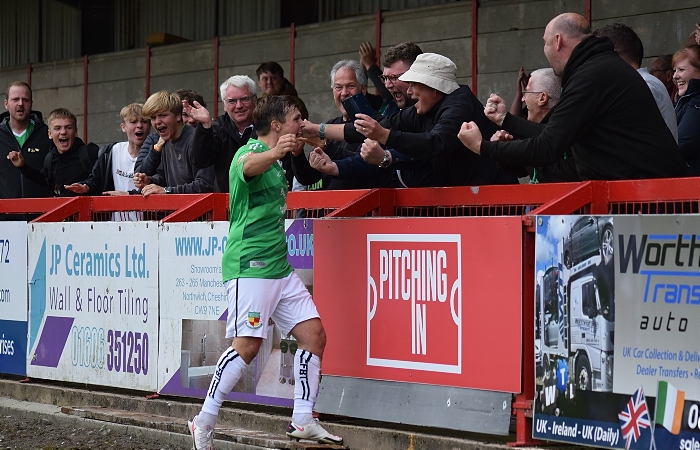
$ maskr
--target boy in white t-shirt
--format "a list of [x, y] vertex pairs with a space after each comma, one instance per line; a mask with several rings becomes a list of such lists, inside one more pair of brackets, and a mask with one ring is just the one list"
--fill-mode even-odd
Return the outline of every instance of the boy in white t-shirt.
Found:
[[[133, 103], [122, 108], [120, 115], [122, 119], [121, 129], [127, 136], [127, 141], [106, 145], [100, 149], [100, 154], [89, 178], [81, 183], [75, 183], [65, 188], [79, 194], [88, 195], [127, 195], [131, 193], [138, 193], [133, 181], [134, 171], [134, 165], [140, 149], [151, 128], [150, 120], [142, 115], [142, 109], [143, 105], [139, 103]], [[135, 212], [115, 212], [112, 219], [116, 221], [133, 220], [141, 220], [141, 215]]]

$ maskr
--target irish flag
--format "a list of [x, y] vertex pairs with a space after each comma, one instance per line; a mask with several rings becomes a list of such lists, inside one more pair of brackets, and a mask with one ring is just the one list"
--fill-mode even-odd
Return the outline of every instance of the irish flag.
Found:
[[683, 411], [685, 392], [678, 390], [666, 381], [659, 381], [658, 384], [656, 408], [655, 423], [661, 425], [675, 435], [679, 435]]

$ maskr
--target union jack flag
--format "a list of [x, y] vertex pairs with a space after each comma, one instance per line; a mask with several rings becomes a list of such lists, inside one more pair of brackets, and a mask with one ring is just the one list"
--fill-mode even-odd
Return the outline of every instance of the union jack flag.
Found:
[[625, 439], [625, 449], [630, 449], [631, 444], [638, 441], [641, 435], [641, 430], [650, 427], [650, 420], [646, 400], [641, 386], [629, 400], [624, 410], [618, 414], [620, 421], [622, 434]]

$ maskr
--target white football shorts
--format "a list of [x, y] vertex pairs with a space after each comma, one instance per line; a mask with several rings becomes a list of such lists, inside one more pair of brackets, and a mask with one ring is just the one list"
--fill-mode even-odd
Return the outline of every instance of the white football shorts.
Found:
[[296, 273], [292, 273], [283, 279], [242, 278], [230, 280], [224, 283], [227, 292], [228, 302], [228, 314], [226, 332], [226, 338], [241, 336], [256, 337], [263, 338], [267, 336], [270, 318], [277, 324], [283, 336], [287, 336], [294, 326], [302, 322], [319, 316], [310, 294], [305, 286]]

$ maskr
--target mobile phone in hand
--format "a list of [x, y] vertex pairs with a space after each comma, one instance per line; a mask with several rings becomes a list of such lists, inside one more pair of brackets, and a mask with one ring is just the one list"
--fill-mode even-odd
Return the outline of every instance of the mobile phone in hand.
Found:
[[367, 115], [376, 120], [378, 114], [369, 104], [366, 97], [363, 93], [358, 93], [341, 101], [342, 104], [350, 121], [354, 121], [358, 113]]

